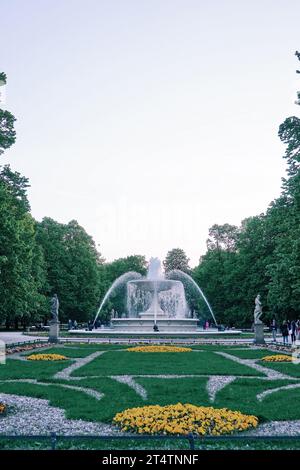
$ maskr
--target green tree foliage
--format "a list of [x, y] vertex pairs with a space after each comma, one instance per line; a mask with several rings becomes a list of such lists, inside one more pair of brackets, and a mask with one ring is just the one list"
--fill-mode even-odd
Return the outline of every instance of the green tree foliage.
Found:
[[83, 321], [87, 321], [97, 308], [98, 296], [98, 266], [101, 261], [99, 254], [96, 249], [94, 241], [77, 222], [73, 220], [67, 224], [62, 224], [57, 222], [50, 218], [44, 218], [42, 222], [37, 225], [37, 240], [41, 248], [44, 255], [46, 267], [48, 288], [45, 293], [48, 297], [56, 292], [60, 301], [60, 319], [66, 322], [70, 317], [72, 320]]
[[235, 283], [237, 275], [236, 258], [236, 245], [238, 233], [238, 228], [229, 224], [219, 225], [215, 224], [209, 230], [209, 237], [207, 241], [207, 252], [200, 260], [199, 266], [194, 269], [193, 273], [193, 277], [204, 292], [210, 303], [219, 323], [225, 323], [229, 324], [233, 323], [232, 317], [236, 317], [236, 307], [238, 303], [237, 294], [235, 291], [237, 286]]
[[209, 237], [207, 240], [207, 246], [208, 250], [214, 250], [221, 251], [234, 252], [236, 248], [236, 243], [238, 236], [238, 231], [239, 233], [238, 227], [228, 224], [221, 225], [215, 224], [209, 230]]
[[[16, 118], [10, 112], [6, 110], [0, 109], [0, 156], [4, 151], [4, 150], [8, 148], [15, 143], [16, 137], [16, 133], [14, 129], [14, 125]], [[0, 86], [6, 84], [6, 74], [2, 72], [0, 74]]]
[[7, 77], [5, 73], [4, 72], [0, 72], [0, 86], [5, 85], [7, 81]]
[[[276, 239], [274, 254], [274, 258], [268, 267], [268, 271], [271, 278], [269, 286], [269, 303], [274, 310], [278, 311], [281, 316], [292, 317], [300, 316], [300, 118], [293, 116], [286, 119], [279, 127], [279, 136], [282, 142], [286, 145], [286, 149], [284, 157], [287, 162], [287, 178], [283, 180], [283, 193], [281, 197], [272, 204], [268, 212], [268, 217], [278, 229], [278, 235]], [[300, 90], [297, 94], [298, 98], [296, 104], [300, 105]], [[296, 51], [296, 56], [300, 61], [300, 53]]]
[[36, 242], [36, 223], [29, 213], [29, 204], [27, 199], [26, 190], [29, 181], [18, 173], [13, 173], [7, 165], [0, 169], [0, 291], [1, 295], [0, 312], [0, 322], [4, 322], [8, 325], [13, 324], [17, 327], [19, 320], [24, 325], [40, 320], [45, 308], [45, 298], [42, 293], [45, 281], [44, 272], [44, 260]]
[[168, 252], [164, 261], [163, 262], [164, 268], [166, 273], [175, 269], [178, 269], [184, 272], [190, 272], [189, 261], [189, 259], [183, 249], [178, 248], [174, 248]]

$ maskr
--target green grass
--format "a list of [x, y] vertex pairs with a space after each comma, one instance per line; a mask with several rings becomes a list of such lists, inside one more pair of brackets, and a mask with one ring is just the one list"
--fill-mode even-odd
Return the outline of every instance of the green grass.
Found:
[[[138, 440], [131, 437], [125, 440], [118, 439], [103, 440], [79, 439], [58, 439], [56, 447], [57, 450], [139, 450], [190, 450], [189, 441], [185, 438], [167, 439], [148, 439]], [[34, 440], [18, 439], [5, 439], [0, 436], [0, 450], [47, 450], [51, 449], [51, 439], [43, 440], [36, 438]]]
[[214, 406], [219, 407], [226, 407], [233, 410], [238, 410], [247, 414], [253, 414], [260, 418], [260, 421], [279, 420], [291, 420], [300, 419], [300, 396], [299, 389], [277, 392], [266, 397], [261, 402], [256, 399], [256, 396], [265, 390], [276, 388], [294, 383], [293, 381], [283, 380], [275, 380], [270, 381], [253, 379], [242, 378], [236, 380], [218, 393], [215, 400]]
[[[128, 439], [106, 440], [108, 441], [77, 438], [78, 439], [57, 439], [56, 450], [190, 450], [189, 444], [187, 439], [178, 438], [174, 439], [146, 439], [138, 440], [131, 437]], [[195, 450], [300, 450], [300, 439], [269, 440], [263, 439], [257, 440], [252, 440], [248, 437], [245, 441], [228, 441], [218, 437], [210, 441], [195, 440]], [[44, 440], [37, 438], [33, 440], [27, 440], [23, 438], [15, 439], [7, 439], [0, 437], [0, 450], [48, 450], [52, 447], [50, 439]]]
[[27, 378], [38, 379], [36, 380], [46, 379], [50, 377], [61, 370], [65, 368], [73, 362], [69, 361], [56, 362], [40, 361], [21, 361], [13, 359], [7, 359], [6, 364], [4, 365], [0, 365], [0, 380], [14, 379]]
[[[162, 405], [181, 403], [190, 403], [201, 406], [211, 406], [206, 389], [206, 378], [169, 379], [147, 378], [139, 378], [135, 380], [146, 389], [148, 396], [145, 401], [125, 384], [119, 383], [109, 378], [83, 379], [74, 385], [90, 388], [104, 393], [104, 397], [99, 401], [78, 391], [60, 388], [53, 379], [49, 386], [45, 386], [23, 383], [0, 383], [0, 393], [2, 392], [48, 399], [51, 405], [59, 407], [66, 410], [66, 416], [71, 419], [81, 419], [91, 421], [110, 422], [115, 414], [125, 409], [140, 406], [156, 404]], [[245, 379], [236, 379], [236, 381], [217, 393], [216, 400], [212, 405], [217, 408], [227, 408], [258, 416], [261, 422], [278, 419], [300, 419], [300, 398], [299, 389], [283, 391], [278, 392], [265, 398], [262, 402], [257, 402], [256, 395], [266, 390], [290, 384], [292, 381], [266, 381], [258, 379]]]
[[206, 388], [207, 378], [200, 377], [194, 378], [189, 377], [182, 379], [183, 378], [162, 379], [147, 378], [141, 377], [143, 378], [135, 378], [136, 382], [143, 386], [147, 391], [148, 395], [147, 404], [153, 404], [158, 403], [163, 406], [170, 404], [175, 404], [179, 402], [186, 403], [192, 403], [196, 405], [207, 406], [211, 406]]
[[[294, 377], [300, 378], [300, 364], [290, 363], [273, 363], [261, 361], [260, 364], [271, 369], [281, 372], [281, 373], [289, 375], [289, 376]], [[268, 354], [265, 355], [271, 355], [272, 353]]]
[[110, 351], [88, 364], [75, 371], [72, 375], [77, 376], [94, 376], [121, 375], [126, 374], [131, 375], [148, 374], [199, 374], [210, 375], [215, 374], [220, 375], [229, 373], [236, 375], [261, 376], [262, 374], [251, 368], [237, 363], [210, 352], [163, 353], [142, 353], [123, 351]]
[[274, 354], [269, 351], [265, 349], [252, 349], [250, 348], [246, 350], [233, 349], [229, 348], [226, 351], [227, 353], [239, 358], [244, 359], [260, 359], [265, 356], [267, 355]]
[[[259, 402], [256, 396], [266, 390], [284, 386], [296, 382], [289, 380], [264, 380], [264, 375], [247, 366], [234, 362], [215, 353], [225, 351], [234, 356], [249, 359], [255, 359], [273, 353], [265, 349], [254, 349], [238, 350], [241, 346], [234, 346], [201, 344], [192, 346], [193, 352], [183, 353], [136, 353], [123, 351], [128, 345], [79, 344], [64, 347], [59, 345], [47, 350], [40, 351], [62, 354], [75, 358], [83, 357], [103, 349], [105, 353], [88, 364], [74, 371], [74, 376], [83, 377], [78, 381], [66, 381], [52, 378], [54, 374], [70, 365], [73, 361], [55, 362], [36, 362], [8, 359], [6, 365], [0, 365], [0, 393], [9, 393], [47, 399], [51, 405], [64, 409], [67, 418], [109, 423], [115, 414], [128, 408], [153, 404], [167, 405], [180, 402], [219, 408], [227, 408], [258, 416], [260, 421], [300, 419], [300, 389], [291, 389], [274, 393]], [[189, 448], [186, 441], [130, 441], [97, 442], [84, 440], [80, 441], [59, 441], [58, 448], [75, 449], [95, 448], [112, 449], [172, 449]], [[265, 442], [210, 442], [202, 445], [208, 449], [235, 449], [239, 448], [252, 449], [300, 448], [299, 441]], [[235, 375], [242, 376], [218, 392], [214, 403], [210, 402], [207, 390], [208, 375]], [[113, 380], [110, 375], [135, 375], [135, 381], [146, 390], [148, 398], [144, 399], [127, 385]], [[15, 448], [46, 448], [47, 444], [40, 442], [6, 441], [0, 437], [0, 449]], [[300, 377], [300, 365], [288, 364], [274, 364], [259, 362], [265, 366], [287, 374], [293, 377]], [[60, 384], [65, 384], [89, 388], [100, 392], [105, 395], [100, 401], [79, 391], [61, 388]], [[50, 385], [46, 386], [24, 383], [4, 383], [4, 379], [32, 378]], [[160, 378], [146, 376], [159, 374], [190, 375], [203, 375], [203, 377]]]

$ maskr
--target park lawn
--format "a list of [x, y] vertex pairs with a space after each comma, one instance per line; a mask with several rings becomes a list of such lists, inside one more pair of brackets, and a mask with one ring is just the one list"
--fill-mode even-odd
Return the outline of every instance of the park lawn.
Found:
[[[182, 436], [169, 438], [150, 438], [136, 439], [129, 435], [125, 440], [122, 435], [122, 439], [107, 439], [107, 440], [80, 438], [64, 439], [61, 435], [57, 441], [56, 448], [58, 450], [109, 450], [158, 450], [190, 450], [189, 442], [187, 438]], [[13, 440], [0, 436], [0, 450], [51, 450], [51, 437], [47, 440], [38, 439], [38, 437], [33, 440], [27, 440], [22, 437]]]
[[163, 353], [143, 353], [124, 351], [109, 351], [91, 362], [76, 370], [72, 374], [72, 376], [94, 376], [127, 375], [152, 375], [168, 374], [221, 375], [265, 376], [263, 374], [250, 367], [234, 362], [211, 352]]
[[148, 397], [146, 401], [147, 405], [159, 403], [161, 405], [175, 404], [179, 402], [184, 403], [190, 403], [203, 406], [211, 406], [211, 404], [206, 387], [208, 378], [204, 377], [195, 377], [167, 378], [138, 377], [134, 380], [143, 387], [147, 391]]
[[[300, 364], [296, 364], [292, 362], [290, 363], [274, 363], [262, 361], [260, 361], [259, 364], [263, 365], [263, 366], [280, 372], [284, 374], [286, 374], [292, 377], [299, 377], [300, 379]], [[268, 355], [276, 355], [281, 353], [271, 353], [269, 354], [265, 354]]]
[[[175, 379], [137, 378], [136, 381], [145, 388], [148, 394], [147, 399], [143, 399], [132, 389], [126, 385], [109, 378], [92, 378], [82, 380], [74, 385], [93, 389], [105, 394], [100, 401], [79, 391], [61, 388], [54, 380], [47, 386], [23, 383], [0, 383], [0, 393], [7, 393], [30, 396], [49, 400], [51, 405], [65, 410], [67, 419], [81, 419], [89, 421], [110, 422], [116, 413], [129, 408], [154, 404], [166, 405], [180, 402], [206, 406], [213, 406], [217, 408], [226, 408], [257, 416], [260, 422], [272, 420], [279, 420], [300, 419], [300, 398], [299, 389], [276, 392], [259, 402], [255, 396], [267, 389], [274, 388], [294, 383], [290, 381], [268, 381], [260, 379], [238, 379], [218, 392], [214, 403], [210, 402], [206, 393], [206, 378], [183, 378]], [[59, 382], [70, 384], [70, 382]]]
[[57, 362], [45, 361], [23, 361], [15, 359], [9, 359], [8, 357], [5, 364], [0, 365], [0, 380], [29, 378], [39, 380], [48, 378], [72, 364], [72, 361], [66, 360]]
[[[15, 395], [27, 396], [49, 400], [49, 405], [65, 410], [65, 416], [69, 419], [82, 419], [90, 421], [101, 421], [102, 414], [96, 412], [101, 409], [100, 401], [77, 390], [66, 389], [52, 384], [46, 386], [26, 383], [0, 383], [0, 393], [17, 394]], [[75, 386], [80, 384], [71, 384]]]
[[238, 410], [247, 414], [253, 414], [258, 417], [260, 422], [274, 420], [293, 420], [300, 419], [300, 396], [299, 389], [291, 389], [284, 391], [277, 392], [265, 397], [262, 401], [258, 401], [256, 396], [266, 390], [296, 383], [294, 381], [284, 380], [263, 380], [257, 379], [237, 378], [236, 380], [217, 393], [214, 407], [225, 407], [234, 410]]
[[[5, 383], [0, 381], [0, 393], [5, 393], [28, 396], [36, 398], [40, 398], [49, 400], [50, 405], [58, 407], [65, 410], [67, 419], [81, 419], [89, 421], [102, 422], [110, 422], [116, 413], [130, 407], [140, 406], [144, 406], [145, 401], [133, 390], [126, 385], [115, 381], [109, 378], [101, 378], [72, 382], [60, 380], [51, 379], [44, 381], [48, 386], [24, 383]], [[64, 384], [90, 388], [105, 394], [101, 401], [80, 391], [62, 388], [58, 384]]]
[[[150, 439], [146, 437], [142, 439], [137, 439], [129, 435], [127, 439], [109, 439], [107, 440], [79, 438], [75, 439], [64, 439], [60, 437], [57, 441], [56, 450], [62, 450], [140, 450], [189, 450], [190, 446], [187, 438], [164, 438]], [[300, 443], [299, 439], [288, 438], [286, 439], [257, 440], [253, 439], [249, 436], [244, 441], [226, 440], [219, 436], [209, 441], [203, 440], [203, 438], [195, 439], [195, 450], [279, 450], [300, 450]], [[43, 440], [38, 438], [27, 440], [23, 438], [11, 440], [0, 436], [0, 450], [47, 450], [51, 449], [51, 439]]]
[[226, 351], [227, 353], [239, 358], [244, 359], [256, 359], [258, 360], [268, 355], [272, 355], [275, 354], [271, 351], [264, 349], [252, 349], [250, 348], [246, 350], [232, 349], [227, 349]]
[[[73, 361], [55, 362], [33, 362], [8, 359], [6, 365], [0, 365], [0, 392], [16, 394], [48, 399], [51, 405], [59, 407], [66, 411], [66, 417], [70, 419], [82, 419], [90, 421], [110, 422], [116, 413], [128, 408], [153, 404], [167, 405], [180, 402], [219, 408], [227, 408], [258, 416], [261, 422], [268, 420], [290, 420], [300, 419], [300, 396], [299, 389], [293, 389], [277, 392], [265, 398], [260, 402], [256, 399], [256, 395], [266, 390], [296, 383], [288, 380], [266, 380], [259, 378], [260, 374], [251, 368], [231, 361], [210, 351], [182, 353], [136, 353], [125, 351], [110, 351], [74, 372], [80, 373], [82, 380], [72, 382], [53, 378], [54, 374], [70, 365]], [[208, 398], [206, 377], [180, 377], [174, 378], [140, 377], [144, 375], [169, 374], [179, 375], [188, 374], [211, 375], [244, 375], [244, 378], [238, 378], [217, 393], [215, 402], [211, 403]], [[143, 399], [129, 386], [104, 376], [123, 375], [126, 374], [136, 376], [134, 380], [146, 390], [147, 398]], [[61, 388], [58, 384], [66, 384], [94, 389], [105, 395], [100, 401], [80, 391]], [[1, 380], [29, 378], [47, 383], [50, 386], [46, 386], [24, 383], [6, 383]], [[298, 368], [293, 364], [271, 364], [279, 368]], [[249, 374], [258, 378], [246, 378]], [[100, 377], [95, 378], [89, 377], [93, 375]], [[281, 372], [289, 373], [287, 370]]]

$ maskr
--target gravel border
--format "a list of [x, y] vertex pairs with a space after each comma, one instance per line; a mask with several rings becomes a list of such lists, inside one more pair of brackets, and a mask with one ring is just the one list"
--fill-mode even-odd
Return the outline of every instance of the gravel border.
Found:
[[277, 391], [293, 389], [298, 388], [300, 388], [300, 383], [296, 384], [291, 384], [266, 390], [256, 396], [257, 400], [261, 401], [267, 396], [277, 392]]
[[133, 377], [128, 375], [125, 375], [121, 376], [110, 376], [111, 379], [115, 380], [120, 383], [126, 384], [127, 385], [135, 391], [142, 399], [146, 400], [148, 397], [147, 391], [139, 384], [135, 381]]
[[236, 378], [235, 376], [220, 376], [212, 375], [214, 376], [209, 376], [209, 378], [206, 386], [210, 401], [213, 402], [215, 401], [216, 394], [226, 386], [233, 382]]
[[241, 435], [247, 435], [270, 436], [300, 436], [300, 420], [295, 420], [293, 421], [273, 421], [266, 423], [260, 424], [257, 428], [250, 431], [247, 431]]
[[256, 359], [252, 360], [253, 359], [242, 359], [224, 352], [219, 351], [215, 351], [215, 353], [240, 364], [245, 365], [256, 370], [265, 374], [268, 378], [273, 380], [278, 379], [289, 379], [289, 380], [293, 379], [293, 378], [289, 376], [268, 368], [256, 363]]
[[95, 390], [88, 388], [77, 386], [65, 384], [58, 383], [44, 382], [37, 381], [36, 379], [7, 379], [5, 380], [0, 380], [0, 383], [26, 383], [43, 386], [55, 386], [67, 389], [69, 389], [82, 392], [98, 400], [101, 400], [104, 396], [104, 394]]
[[79, 435], [98, 434], [102, 435], [111, 434], [120, 434], [120, 432], [115, 426], [101, 423], [89, 422], [80, 419], [76, 420], [66, 418], [64, 410], [50, 405], [48, 400], [9, 394], [0, 393], [0, 400], [8, 406], [7, 416], [1, 417], [1, 422], [0, 435], [25, 435], [32, 434], [36, 435], [43, 434], [48, 434], [54, 432], [61, 435]]

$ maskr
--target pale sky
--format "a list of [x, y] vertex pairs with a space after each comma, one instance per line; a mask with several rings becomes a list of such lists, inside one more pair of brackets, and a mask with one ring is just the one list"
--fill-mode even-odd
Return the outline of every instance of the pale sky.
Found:
[[261, 213], [280, 192], [281, 178], [285, 175], [284, 148], [277, 136], [278, 126], [287, 116], [297, 114], [296, 98], [298, 61], [293, 53], [300, 48], [300, 0], [0, 0], [0, 71], [7, 72], [6, 107], [17, 116], [17, 143], [0, 158], [0, 163], [7, 163], [30, 179], [29, 195], [33, 216], [39, 221], [46, 215], [64, 223], [76, 219], [95, 240], [101, 253], [108, 261], [133, 254], [164, 258], [168, 250], [179, 247], [184, 249], [194, 265], [205, 251], [209, 227], [215, 223], [239, 224], [245, 217]]

